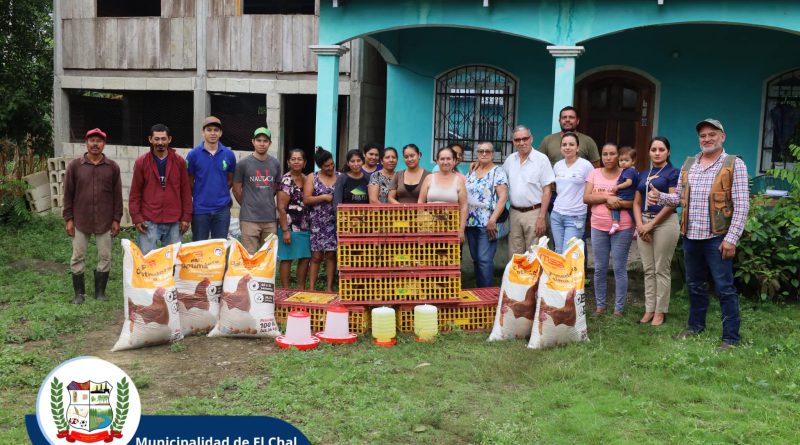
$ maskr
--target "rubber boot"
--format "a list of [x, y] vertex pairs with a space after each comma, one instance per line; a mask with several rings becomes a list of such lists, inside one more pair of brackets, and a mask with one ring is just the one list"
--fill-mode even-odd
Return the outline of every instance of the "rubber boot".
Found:
[[109, 272], [104, 272], [94, 271], [95, 287], [95, 299], [102, 301], [106, 301], [109, 299], [105, 294], [106, 287], [108, 280], [109, 276]]
[[83, 273], [77, 274], [72, 273], [72, 277], [73, 287], [75, 296], [72, 302], [74, 304], [83, 304], [85, 297], [85, 282]]

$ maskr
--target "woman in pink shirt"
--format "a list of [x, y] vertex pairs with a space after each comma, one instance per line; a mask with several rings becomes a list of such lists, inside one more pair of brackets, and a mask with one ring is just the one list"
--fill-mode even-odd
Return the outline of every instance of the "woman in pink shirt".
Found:
[[617, 144], [607, 143], [602, 147], [601, 156], [603, 167], [594, 169], [588, 176], [584, 193], [584, 203], [591, 205], [591, 239], [595, 270], [594, 275], [594, 284], [596, 304], [596, 313], [600, 315], [606, 313], [607, 276], [610, 257], [613, 261], [616, 291], [616, 297], [614, 311], [615, 316], [622, 317], [627, 296], [628, 279], [627, 274], [627, 259], [634, 231], [634, 227], [629, 212], [622, 212], [619, 228], [614, 234], [609, 234], [612, 224], [611, 209], [632, 208], [632, 201], [621, 201], [613, 191], [622, 170], [618, 164], [619, 150]]

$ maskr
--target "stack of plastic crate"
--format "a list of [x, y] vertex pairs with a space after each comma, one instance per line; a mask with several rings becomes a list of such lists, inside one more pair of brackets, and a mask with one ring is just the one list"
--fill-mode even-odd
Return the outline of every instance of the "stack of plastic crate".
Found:
[[342, 304], [371, 305], [394, 305], [414, 303], [452, 304], [460, 301], [461, 289], [459, 223], [459, 210], [456, 204], [431, 204], [365, 205], [339, 205], [337, 215], [339, 290], [339, 297]]
[[[276, 289], [275, 304], [275, 316], [278, 323], [285, 324], [291, 310], [300, 309], [309, 313], [311, 318], [311, 327], [313, 332], [323, 332], [327, 308], [340, 304], [338, 296], [334, 293], [287, 289]], [[369, 311], [363, 306], [348, 305], [350, 333], [364, 334], [368, 332], [370, 326]]]

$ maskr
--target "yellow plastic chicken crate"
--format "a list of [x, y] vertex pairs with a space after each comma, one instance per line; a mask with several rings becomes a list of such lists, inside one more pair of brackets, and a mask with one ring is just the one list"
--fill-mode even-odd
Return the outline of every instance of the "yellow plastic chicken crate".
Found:
[[404, 237], [376, 238], [369, 237], [355, 238], [340, 238], [337, 250], [337, 264], [340, 271], [355, 271], [367, 269], [373, 271], [377, 269], [414, 269], [424, 268], [428, 270], [459, 270], [461, 263], [461, 243], [457, 236], [441, 236], [439, 237], [420, 237], [416, 238]]
[[[276, 289], [275, 317], [278, 323], [285, 324], [287, 320], [289, 312], [294, 309], [303, 309], [311, 315], [311, 328], [314, 333], [323, 331], [325, 322], [327, 308], [339, 303], [339, 299], [336, 293], [300, 291], [288, 289]], [[349, 328], [351, 333], [364, 334], [368, 333], [370, 324], [369, 312], [365, 307], [349, 305], [347, 308], [349, 312]]]
[[[437, 305], [437, 317], [440, 332], [450, 332], [455, 326], [465, 331], [479, 332], [490, 331], [494, 322], [500, 288], [480, 288], [461, 291], [461, 301], [455, 304]], [[396, 313], [398, 331], [404, 333], [413, 333], [414, 305], [404, 305], [399, 307]]]
[[339, 280], [339, 294], [341, 303], [355, 303], [369, 305], [411, 301], [418, 302], [454, 302], [458, 300], [461, 289], [461, 283], [460, 270], [447, 271], [403, 272], [394, 271], [388, 272], [341, 272]]
[[412, 235], [437, 234], [449, 233], [456, 236], [459, 228], [459, 209], [457, 204], [435, 203], [428, 204], [399, 204], [395, 205], [375, 204], [364, 205], [342, 204], [337, 207], [337, 233], [341, 239], [348, 236], [384, 236], [391, 235], [395, 236]]

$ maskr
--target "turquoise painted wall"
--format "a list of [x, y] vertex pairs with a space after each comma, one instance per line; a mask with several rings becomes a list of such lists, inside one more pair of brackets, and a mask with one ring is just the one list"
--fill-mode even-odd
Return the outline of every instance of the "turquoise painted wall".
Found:
[[423, 152], [422, 165], [427, 168], [433, 167], [431, 146], [433, 137], [433, 113], [436, 77], [451, 69], [464, 65], [479, 64], [489, 65], [507, 71], [518, 80], [518, 92], [517, 122], [530, 126], [537, 140], [550, 131], [550, 121], [553, 93], [554, 61], [541, 42], [512, 37], [504, 34], [453, 28], [424, 28], [391, 32], [389, 36], [377, 36], [382, 40], [397, 42], [398, 65], [389, 65], [387, 74], [386, 135], [386, 144], [398, 148], [412, 142], [418, 145]]
[[541, 40], [554, 44], [573, 44], [626, 29], [659, 24], [677, 24], [694, 22], [739, 23], [800, 32], [800, 2], [793, 0], [773, 0], [766, 2], [743, 0], [716, 1], [688, 0], [667, 0], [663, 6], [653, 0], [506, 0], [490, 2], [491, 7], [485, 8], [479, 0], [360, 0], [356, 2], [345, 2], [339, 8], [333, 8], [331, 2], [320, 2], [320, 44], [341, 43], [356, 37], [381, 31], [413, 26], [431, 26], [444, 25], [498, 30], [502, 32]]
[[639, 69], [661, 82], [658, 124], [658, 134], [669, 138], [673, 149], [673, 160], [679, 163], [686, 156], [697, 152], [698, 144], [694, 128], [695, 122], [710, 116], [718, 118], [726, 127], [728, 151], [742, 156], [752, 175], [757, 172], [758, 153], [761, 143], [760, 136], [765, 81], [777, 74], [800, 67], [800, 36], [788, 33], [750, 27], [728, 26], [677, 25], [633, 30], [586, 42], [586, 53], [577, 60], [577, 75], [607, 65], [621, 65]]

